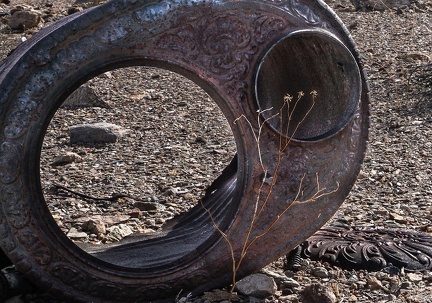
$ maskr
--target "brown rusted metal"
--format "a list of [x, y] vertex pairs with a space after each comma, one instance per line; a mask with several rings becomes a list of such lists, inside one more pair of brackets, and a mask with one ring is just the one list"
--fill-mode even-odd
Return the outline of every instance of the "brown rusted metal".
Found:
[[[368, 105], [367, 86], [354, 45], [342, 23], [323, 2], [308, 0], [215, 1], [211, 0], [157, 1], [114, 0], [96, 8], [69, 17], [43, 30], [16, 50], [0, 67], [0, 99], [2, 118], [0, 122], [0, 246], [21, 272], [41, 287], [75, 302], [153, 302], [177, 295], [180, 291], [196, 293], [231, 282], [233, 258], [241, 265], [235, 273], [240, 277], [255, 271], [291, 250], [319, 229], [338, 209], [354, 183], [365, 151], [368, 123]], [[237, 155], [207, 192], [201, 204], [168, 224], [155, 236], [136, 235], [112, 246], [75, 246], [59, 229], [46, 207], [39, 179], [39, 153], [46, 128], [52, 116], [71, 92], [88, 79], [110, 69], [133, 65], [147, 65], [170, 69], [188, 77], [208, 92], [224, 113], [231, 126], [237, 146]], [[293, 102], [284, 103], [291, 95]]]

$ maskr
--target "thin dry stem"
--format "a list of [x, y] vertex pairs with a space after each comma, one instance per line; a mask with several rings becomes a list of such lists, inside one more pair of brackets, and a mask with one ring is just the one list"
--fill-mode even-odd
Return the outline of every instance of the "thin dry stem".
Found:
[[[283, 215], [295, 204], [313, 202], [328, 195], [335, 193], [339, 188], [339, 183], [334, 190], [329, 190], [325, 187], [321, 189], [318, 173], [316, 177], [317, 190], [312, 196], [302, 201], [301, 198], [303, 194], [302, 190], [304, 181], [306, 174], [302, 176], [295, 198], [276, 217], [265, 230], [251, 239], [256, 224], [270, 200], [275, 185], [277, 180], [277, 174], [283, 159], [284, 152], [295, 136], [299, 128], [303, 123], [314, 107], [317, 95], [317, 91], [313, 91], [309, 94], [312, 96], [312, 104], [300, 121], [295, 127], [292, 133], [289, 132], [294, 112], [303, 96], [304, 92], [299, 92], [293, 108], [290, 112], [290, 102], [294, 98], [287, 93], [284, 97], [283, 104], [278, 113], [264, 119], [261, 119], [262, 114], [273, 109], [261, 110], [257, 111], [258, 115], [257, 122], [258, 128], [256, 133], [252, 124], [244, 114], [234, 120], [234, 124], [243, 119], [252, 131], [258, 150], [259, 162], [264, 174], [264, 176], [259, 188], [253, 215], [245, 238], [239, 258], [236, 260], [233, 246], [228, 237], [217, 225], [210, 211], [202, 204], [205, 210], [209, 215], [213, 224], [218, 232], [220, 233], [227, 244], [231, 253], [233, 273], [232, 286], [230, 293], [232, 294], [235, 288], [236, 282], [236, 275], [250, 247], [259, 239], [263, 237], [271, 231]], [[267, 182], [268, 170], [265, 165], [262, 156], [260, 141], [263, 128], [266, 123], [279, 115], [280, 123], [279, 149], [277, 155], [277, 159], [270, 184], [260, 207], [259, 206], [264, 191], [264, 187]], [[283, 113], [286, 107], [288, 123], [283, 131]]]
[[[236, 264], [235, 256], [233, 247], [228, 237], [218, 226], [210, 210], [204, 206], [202, 199], [200, 202], [202, 207], [207, 213], [208, 214], [211, 221], [216, 230], [216, 231], [220, 233], [227, 244], [229, 248], [232, 260], [233, 275], [232, 280], [234, 286], [235, 286], [237, 269]], [[234, 289], [232, 289], [230, 293], [230, 295], [231, 295]]]

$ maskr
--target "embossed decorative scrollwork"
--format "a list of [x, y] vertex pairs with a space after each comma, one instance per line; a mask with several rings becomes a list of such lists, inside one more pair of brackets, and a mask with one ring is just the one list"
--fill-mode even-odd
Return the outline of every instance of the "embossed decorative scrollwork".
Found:
[[327, 22], [323, 21], [317, 13], [309, 6], [301, 1], [297, 0], [263, 0], [270, 3], [283, 9], [287, 12], [294, 16], [301, 18], [306, 24], [323, 28], [328, 29], [330, 27]]
[[216, 12], [208, 16], [192, 17], [183, 17], [176, 22], [181, 22], [178, 27], [166, 32], [157, 39], [156, 44], [161, 50], [167, 50], [180, 54], [179, 59], [195, 60], [194, 64], [198, 65], [204, 69], [209, 68], [213, 75], [225, 80], [241, 79], [249, 73], [251, 61], [258, 50], [258, 46], [266, 41], [271, 40], [273, 36], [287, 27], [288, 21], [278, 16], [271, 16], [258, 12], [248, 14], [243, 11], [226, 11]]
[[395, 229], [356, 227], [351, 228], [347, 227], [325, 227], [320, 230], [313, 236], [303, 243], [303, 254], [308, 257], [315, 260], [322, 260], [345, 268], [358, 269], [379, 270], [391, 265], [409, 270], [426, 270], [432, 268], [432, 236], [424, 233], [407, 230]]

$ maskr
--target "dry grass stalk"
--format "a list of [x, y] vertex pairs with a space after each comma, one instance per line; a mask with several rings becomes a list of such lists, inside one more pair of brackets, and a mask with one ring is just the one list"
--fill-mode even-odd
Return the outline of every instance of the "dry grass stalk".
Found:
[[[292, 141], [298, 129], [312, 110], [318, 95], [316, 91], [312, 91], [310, 94], [312, 98], [312, 104], [290, 134], [290, 126], [296, 109], [304, 96], [304, 92], [299, 92], [292, 108], [289, 107], [294, 98], [287, 93], [284, 97], [283, 104], [278, 113], [266, 118], [262, 119], [263, 113], [272, 110], [272, 108], [258, 111], [257, 120], [258, 127], [256, 131], [250, 121], [243, 114], [234, 121], [235, 124], [243, 120], [252, 131], [255, 139], [259, 157], [259, 162], [264, 173], [255, 203], [254, 213], [245, 238], [242, 247], [239, 258], [236, 260], [235, 252], [232, 243], [227, 235], [219, 228], [210, 211], [201, 203], [202, 206], [208, 214], [216, 230], [221, 234], [229, 249], [232, 260], [232, 286], [229, 293], [233, 294], [237, 280], [237, 274], [241, 265], [251, 246], [259, 239], [267, 235], [284, 214], [295, 204], [313, 202], [325, 196], [332, 194], [338, 190], [339, 186], [338, 183], [335, 190], [328, 191], [326, 187], [321, 188], [318, 173], [316, 176], [317, 190], [313, 195], [305, 200], [301, 200], [303, 195], [302, 190], [305, 175], [301, 178], [295, 198], [288, 205], [268, 226], [263, 232], [252, 237], [253, 232], [257, 222], [263, 213], [270, 200], [273, 190], [277, 180], [277, 173], [281, 165], [284, 153]], [[263, 160], [260, 145], [260, 140], [263, 128], [267, 122], [276, 118], [280, 118], [280, 123], [279, 150], [278, 148], [276, 163], [268, 189], [264, 190], [265, 185], [268, 180], [268, 169]], [[284, 112], [285, 110], [288, 122], [284, 128], [283, 124]]]

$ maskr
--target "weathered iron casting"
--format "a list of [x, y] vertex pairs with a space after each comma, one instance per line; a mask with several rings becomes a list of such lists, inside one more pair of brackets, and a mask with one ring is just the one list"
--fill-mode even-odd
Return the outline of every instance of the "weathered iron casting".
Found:
[[5, 300], [14, 296], [30, 293], [33, 293], [37, 291], [37, 288], [32, 284], [20, 273], [16, 271], [14, 267], [7, 267], [0, 271], [0, 302], [5, 302]]
[[[70, 16], [43, 30], [20, 46], [0, 67], [0, 246], [19, 271], [40, 288], [72, 302], [155, 302], [174, 297], [182, 291], [196, 293], [232, 282], [232, 256], [221, 231], [231, 243], [236, 261], [242, 259], [237, 278], [251, 273], [290, 251], [318, 230], [337, 210], [354, 183], [364, 155], [368, 128], [368, 104], [367, 87], [354, 44], [338, 17], [320, 0], [298, 0], [193, 0], [161, 1], [113, 0], [95, 8]], [[112, 246], [76, 246], [62, 233], [47, 208], [40, 185], [39, 160], [43, 138], [50, 120], [67, 96], [89, 79], [111, 69], [136, 65], [145, 65], [169, 69], [190, 78], [206, 90], [221, 109], [229, 122], [237, 144], [237, 155], [209, 189], [201, 204], [166, 225], [162, 232], [152, 238], [136, 235]], [[295, 99], [301, 90], [304, 94], [297, 106], [286, 107], [283, 102], [288, 93]], [[240, 254], [250, 230], [252, 241], [245, 254]], [[256, 210], [262, 210], [249, 229]], [[285, 149], [281, 148], [281, 140], [289, 143]], [[255, 139], [259, 128], [260, 147]], [[257, 122], [258, 111], [262, 124]]]
[[390, 267], [403, 268], [407, 271], [420, 271], [432, 269], [432, 236], [429, 234], [409, 230], [382, 228], [354, 227], [342, 226], [328, 226], [321, 229], [302, 244], [301, 249], [304, 257], [328, 262], [334, 265], [349, 269], [381, 270]]

